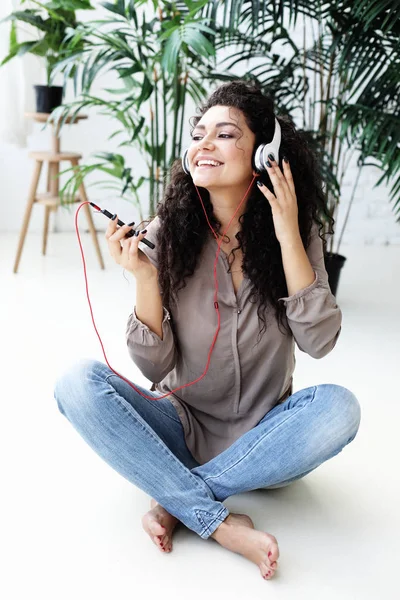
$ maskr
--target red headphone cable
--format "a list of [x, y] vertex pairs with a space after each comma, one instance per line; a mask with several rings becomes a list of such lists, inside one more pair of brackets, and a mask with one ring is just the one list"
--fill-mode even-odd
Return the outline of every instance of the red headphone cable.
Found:
[[[185, 384], [156, 398], [144, 394], [139, 390], [128, 380], [123, 376], [112, 368], [108, 361], [103, 344], [97, 329], [94, 318], [89, 293], [86, 266], [83, 250], [78, 227], [78, 213], [83, 206], [90, 203], [87, 201], [80, 204], [75, 213], [75, 226], [81, 253], [83, 265], [86, 289], [86, 293], [94, 328], [101, 345], [104, 357], [108, 366], [113, 372], [127, 383], [138, 393], [143, 397], [150, 400], [159, 400], [166, 397], [179, 390], [192, 385], [202, 379], [207, 372], [209, 365], [212, 351], [214, 347], [220, 328], [220, 316], [218, 302], [218, 283], [216, 270], [218, 258], [220, 252], [223, 239], [239, 209], [246, 197], [255, 179], [259, 175], [255, 175], [252, 180], [242, 200], [238, 206], [219, 242], [214, 264], [215, 293], [214, 296], [214, 306], [217, 312], [218, 323], [212, 344], [209, 351], [205, 370], [202, 375], [192, 382]], [[218, 237], [210, 223], [200, 194], [196, 185], [195, 187], [209, 226], [213, 233], [216, 240]]]

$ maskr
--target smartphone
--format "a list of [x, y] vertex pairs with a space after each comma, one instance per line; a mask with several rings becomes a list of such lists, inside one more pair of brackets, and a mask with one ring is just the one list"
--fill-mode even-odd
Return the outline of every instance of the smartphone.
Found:
[[[112, 218], [113, 214], [106, 210], [107, 209], [102, 209], [95, 204], [91, 202], [89, 202], [90, 205], [110, 219]], [[145, 238], [143, 238], [140, 242], [148, 246], [149, 248], [153, 249], [156, 247], [153, 243], [149, 241]], [[126, 234], [124, 239], [131, 237], [135, 235], [135, 231], [133, 229]], [[119, 226], [123, 226], [126, 224], [119, 219], [118, 220], [117, 222]]]

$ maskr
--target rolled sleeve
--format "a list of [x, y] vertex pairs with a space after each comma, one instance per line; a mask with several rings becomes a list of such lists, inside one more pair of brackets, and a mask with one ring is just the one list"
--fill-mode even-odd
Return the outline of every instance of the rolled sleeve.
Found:
[[285, 305], [288, 323], [299, 349], [315, 358], [322, 358], [334, 348], [340, 335], [342, 322], [342, 313], [330, 288], [324, 261], [322, 240], [319, 236], [316, 226], [314, 226], [313, 236], [306, 252], [315, 273], [315, 280], [311, 285], [291, 296], [279, 298]]
[[307, 287], [293, 295], [292, 296], [279, 298], [279, 300], [285, 301], [285, 306], [290, 306], [290, 302], [306, 295], [310, 291], [314, 290], [317, 286], [319, 282], [319, 277], [318, 272], [314, 270], [315, 279], [314, 282]]
[[132, 314], [129, 316], [126, 331], [126, 338], [129, 354], [134, 363], [137, 365], [145, 377], [154, 383], [159, 383], [174, 368], [176, 361], [176, 346], [170, 320], [170, 312], [163, 306], [163, 312], [162, 331], [163, 335], [162, 339], [155, 333], [149, 329], [149, 327], [139, 320], [136, 314], [136, 307], [134, 307]]

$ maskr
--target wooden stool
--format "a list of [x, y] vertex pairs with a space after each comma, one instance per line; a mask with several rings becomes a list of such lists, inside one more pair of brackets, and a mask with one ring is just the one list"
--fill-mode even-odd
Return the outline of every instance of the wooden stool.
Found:
[[[79, 160], [83, 156], [74, 152], [60, 152], [59, 126], [52, 122], [52, 151], [42, 151], [32, 152], [28, 155], [35, 160], [35, 165], [18, 245], [13, 272], [17, 273], [18, 268], [33, 206], [35, 203], [44, 205], [45, 211], [42, 244], [42, 254], [46, 255], [46, 250], [48, 234], [49, 216], [52, 211], [56, 212], [61, 203], [59, 195], [59, 182], [60, 162], [68, 160], [75, 169], [79, 169]], [[89, 228], [101, 268], [104, 269], [104, 264], [89, 205], [87, 203], [83, 208], [87, 217]], [[44, 161], [48, 164], [47, 175], [47, 191], [43, 193], [36, 193]], [[67, 201], [68, 204], [84, 202], [88, 200], [83, 182], [79, 188], [78, 196]], [[39, 122], [46, 122], [50, 115], [46, 113], [25, 113], [25, 117], [29, 117]], [[86, 115], [77, 115], [74, 120], [87, 119]], [[68, 117], [65, 123], [70, 123], [72, 117]]]

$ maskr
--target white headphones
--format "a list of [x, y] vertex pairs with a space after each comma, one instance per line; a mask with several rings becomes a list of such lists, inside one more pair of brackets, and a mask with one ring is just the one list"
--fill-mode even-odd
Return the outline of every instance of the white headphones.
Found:
[[[262, 172], [267, 171], [267, 167], [266, 162], [267, 162], [269, 153], [273, 154], [276, 162], [279, 163], [279, 150], [281, 142], [281, 128], [279, 123], [275, 116], [275, 129], [273, 138], [271, 142], [259, 145], [255, 151], [252, 165], [255, 170], [261, 173]], [[191, 174], [189, 168], [189, 162], [187, 157], [188, 153], [188, 149], [186, 149], [183, 154], [182, 159], [182, 166], [185, 173], [189, 175]]]

